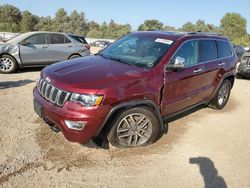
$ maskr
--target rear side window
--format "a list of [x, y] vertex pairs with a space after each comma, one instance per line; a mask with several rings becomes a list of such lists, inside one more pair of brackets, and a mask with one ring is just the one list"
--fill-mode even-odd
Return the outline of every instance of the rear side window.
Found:
[[227, 57], [232, 55], [231, 49], [228, 43], [229, 42], [223, 41], [217, 41], [218, 49], [218, 54], [219, 58]]
[[84, 44], [88, 44], [87, 43], [84, 37], [74, 35], [70, 35], [70, 37], [71, 37], [77, 41]]
[[61, 44], [70, 43], [71, 41], [63, 35], [61, 34], [50, 34], [50, 44]]
[[204, 62], [212, 60], [217, 59], [217, 49], [216, 42], [213, 40], [200, 40], [199, 43], [200, 60], [200, 62]]
[[181, 57], [185, 59], [185, 63], [184, 61], [185, 66], [188, 66], [193, 65], [198, 63], [198, 42], [196, 40], [192, 40], [192, 41], [185, 42], [178, 50], [174, 56], [173, 59], [175, 59], [177, 57]]
[[46, 44], [46, 34], [42, 34], [42, 33], [40, 34], [36, 34], [31, 36], [25, 40], [25, 42], [30, 44], [33, 45]]

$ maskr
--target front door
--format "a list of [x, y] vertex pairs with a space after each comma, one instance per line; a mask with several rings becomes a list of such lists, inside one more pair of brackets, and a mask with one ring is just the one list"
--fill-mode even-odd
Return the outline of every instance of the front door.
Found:
[[48, 60], [47, 56], [48, 52], [47, 35], [48, 34], [42, 33], [37, 33], [39, 34], [35, 34], [22, 41], [20, 45], [20, 56], [24, 66], [31, 65], [45, 65]]
[[172, 58], [170, 63], [173, 63], [176, 57], [181, 57], [185, 59], [185, 67], [175, 72], [173, 71], [166, 71], [164, 75], [164, 85], [162, 103], [161, 109], [164, 116], [168, 115], [186, 108], [203, 100], [202, 97], [204, 88], [203, 88], [206, 84], [204, 78], [204, 74], [205, 69], [204, 64], [199, 64], [198, 47], [198, 40], [189, 40], [182, 44], [182, 46], [180, 47]]

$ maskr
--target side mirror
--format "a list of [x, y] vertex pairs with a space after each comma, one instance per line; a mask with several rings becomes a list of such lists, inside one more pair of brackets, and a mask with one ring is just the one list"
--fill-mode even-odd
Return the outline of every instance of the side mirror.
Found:
[[174, 60], [173, 58], [174, 63], [169, 63], [171, 64], [166, 65], [166, 70], [169, 70], [176, 71], [180, 69], [184, 68], [185, 64], [185, 58], [181, 57], [179, 57], [177, 56]]

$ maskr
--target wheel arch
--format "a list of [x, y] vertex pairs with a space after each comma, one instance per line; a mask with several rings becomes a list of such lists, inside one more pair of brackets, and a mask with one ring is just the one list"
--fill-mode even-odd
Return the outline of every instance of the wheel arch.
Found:
[[226, 76], [224, 80], [226, 80], [226, 79], [230, 81], [231, 83], [231, 88], [233, 88], [235, 80], [235, 76], [233, 75], [231, 75], [227, 77]]
[[82, 56], [78, 53], [75, 53], [71, 54], [68, 58], [69, 60], [72, 56], [76, 55], [80, 57]]
[[1, 58], [3, 55], [7, 55], [13, 58], [16, 62], [18, 66], [19, 69], [21, 66], [21, 65], [17, 59], [15, 59], [17, 58], [12, 55], [8, 53], [1, 53], [0, 56]]
[[104, 146], [108, 143], [107, 136], [112, 127], [114, 121], [116, 116], [124, 110], [129, 109], [136, 107], [145, 107], [150, 108], [157, 118], [158, 119], [161, 130], [161, 135], [160, 133], [159, 137], [163, 135], [166, 131], [166, 128], [163, 122], [162, 115], [161, 117], [160, 111], [156, 104], [153, 101], [149, 100], [134, 100], [136, 101], [132, 101], [120, 104], [113, 107], [104, 121], [101, 126], [94, 139], [93, 139], [96, 144], [102, 147], [107, 148]]

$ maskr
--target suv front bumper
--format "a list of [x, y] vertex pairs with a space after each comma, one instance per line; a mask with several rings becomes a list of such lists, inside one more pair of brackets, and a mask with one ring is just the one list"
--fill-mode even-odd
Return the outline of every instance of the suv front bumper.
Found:
[[[92, 138], [94, 138], [101, 128], [102, 124], [111, 108], [109, 105], [102, 105], [90, 107], [84, 107], [76, 103], [72, 102], [66, 102], [63, 107], [56, 106], [45, 99], [41, 96], [35, 87], [33, 91], [34, 101], [34, 108], [39, 117], [49, 121], [59, 129], [63, 134], [66, 139], [70, 141], [84, 144], [88, 143]], [[81, 130], [75, 130], [71, 129], [66, 125], [65, 120], [72, 121], [77, 121], [85, 123], [85, 127]]]

